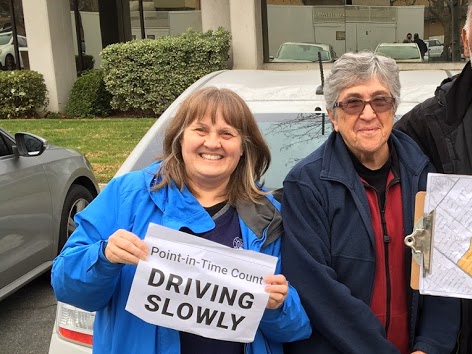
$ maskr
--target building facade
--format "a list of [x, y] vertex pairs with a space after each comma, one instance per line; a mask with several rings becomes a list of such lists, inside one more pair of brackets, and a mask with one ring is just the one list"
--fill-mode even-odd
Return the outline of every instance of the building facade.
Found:
[[[319, 64], [312, 62], [272, 62], [279, 48], [286, 41], [330, 44], [338, 56], [347, 51], [374, 50], [379, 42], [401, 42], [407, 32], [419, 33], [420, 38], [441, 32], [431, 24], [431, 16], [425, 18], [428, 9], [423, 5], [405, 6], [390, 6], [389, 0], [365, 1], [325, 0], [321, 1], [293, 0], [142, 0], [138, 1], [122, 0], [22, 0], [25, 32], [28, 42], [29, 68], [43, 73], [49, 92], [49, 111], [61, 111], [65, 108], [71, 88], [76, 78], [76, 55], [88, 54], [95, 58], [95, 67], [100, 67], [100, 51], [108, 44], [143, 38], [153, 39], [166, 35], [177, 35], [190, 27], [200, 32], [223, 27], [232, 33], [232, 44], [229, 67], [236, 69], [269, 69], [282, 70], [317, 69]], [[428, 68], [438, 67], [456, 69], [464, 64], [442, 61], [435, 62], [430, 61], [419, 64], [401, 64], [401, 69]]]

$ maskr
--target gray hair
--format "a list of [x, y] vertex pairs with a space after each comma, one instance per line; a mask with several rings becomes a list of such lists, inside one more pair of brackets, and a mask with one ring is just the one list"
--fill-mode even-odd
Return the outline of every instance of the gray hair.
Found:
[[465, 27], [463, 27], [467, 34], [468, 37], [471, 23], [472, 2], [470, 2], [467, 9], [466, 20], [464, 26]]
[[395, 99], [394, 112], [397, 108], [400, 100], [400, 92], [401, 86], [399, 76], [399, 70], [395, 60], [384, 56], [375, 54], [369, 51], [363, 51], [356, 53], [349, 52], [344, 54], [333, 64], [330, 75], [326, 78], [324, 88], [323, 88], [327, 109], [332, 109], [342, 90], [352, 87], [356, 85], [365, 83], [375, 78], [379, 80], [381, 84], [387, 88]]

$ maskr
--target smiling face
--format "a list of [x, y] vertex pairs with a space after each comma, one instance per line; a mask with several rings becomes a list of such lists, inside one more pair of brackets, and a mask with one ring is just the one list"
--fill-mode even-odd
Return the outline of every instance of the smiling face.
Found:
[[[387, 161], [389, 154], [389, 150], [387, 142], [393, 128], [394, 114], [394, 108], [388, 110], [382, 113], [376, 113], [372, 108], [370, 104], [366, 104], [363, 111], [359, 114], [348, 114], [340, 107], [336, 107], [332, 110], [327, 110], [336, 132], [340, 133], [348, 148], [357, 158], [362, 163], [367, 167], [371, 169], [378, 169]], [[337, 100], [339, 102], [353, 98], [368, 101], [378, 97], [390, 97], [392, 93], [384, 86], [375, 78], [365, 83], [347, 88], [341, 91]]]
[[200, 189], [217, 188], [222, 189], [226, 188], [232, 174], [236, 168], [243, 153], [242, 142], [241, 136], [237, 129], [226, 123], [220, 111], [217, 111], [215, 120], [213, 124], [211, 114], [206, 114], [200, 119], [194, 120], [189, 126], [184, 129], [183, 136], [181, 141], [182, 155], [184, 161], [187, 181], [191, 189]]

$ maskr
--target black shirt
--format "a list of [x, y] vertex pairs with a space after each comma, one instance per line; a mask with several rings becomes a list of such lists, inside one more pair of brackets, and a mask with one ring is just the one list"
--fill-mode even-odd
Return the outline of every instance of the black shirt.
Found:
[[[204, 209], [211, 215], [215, 222], [215, 228], [205, 233], [199, 234], [192, 233], [188, 228], [180, 230], [227, 246], [233, 248], [242, 248], [243, 245], [239, 223], [239, 219], [235, 208], [230, 206], [226, 201]], [[186, 332], [180, 332], [180, 336], [181, 354], [244, 354], [244, 343], [225, 341], [207, 338]]]

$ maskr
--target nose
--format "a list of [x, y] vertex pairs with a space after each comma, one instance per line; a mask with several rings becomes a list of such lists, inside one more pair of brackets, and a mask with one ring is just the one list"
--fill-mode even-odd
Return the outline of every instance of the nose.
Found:
[[213, 148], [213, 149], [221, 147], [221, 143], [219, 134], [217, 132], [213, 131], [207, 134], [204, 141], [204, 146], [208, 148]]
[[371, 102], [365, 102], [364, 108], [360, 116], [364, 117], [365, 118], [376, 117], [376, 113], [372, 107], [371, 104]]

